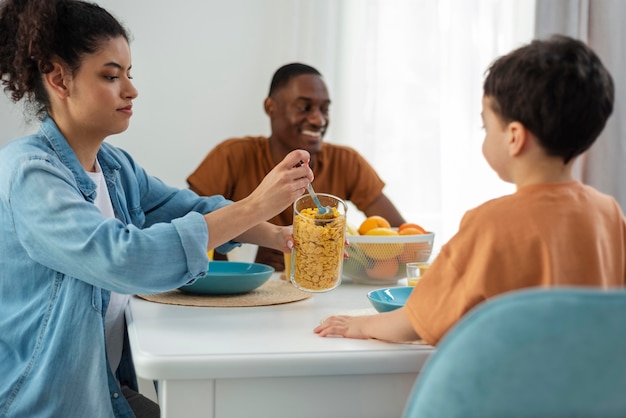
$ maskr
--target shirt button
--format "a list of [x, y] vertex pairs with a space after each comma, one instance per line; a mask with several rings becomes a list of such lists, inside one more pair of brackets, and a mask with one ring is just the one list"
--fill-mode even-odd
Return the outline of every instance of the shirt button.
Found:
[[113, 393], [112, 395], [114, 399], [117, 399], [119, 396], [120, 395], [116, 392], [117, 393]]

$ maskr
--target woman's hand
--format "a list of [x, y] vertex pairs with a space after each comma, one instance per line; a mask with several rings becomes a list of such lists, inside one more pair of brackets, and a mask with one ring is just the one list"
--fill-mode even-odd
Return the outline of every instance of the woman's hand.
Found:
[[285, 251], [288, 243], [283, 232], [279, 232], [279, 239], [274, 234], [278, 233], [266, 221], [278, 214], [294, 202], [296, 198], [302, 195], [308, 183], [312, 181], [314, 176], [308, 164], [310, 157], [309, 152], [302, 150], [295, 150], [290, 153], [271, 171], [267, 175], [255, 190], [247, 197], [210, 213], [204, 215], [209, 231], [209, 241], [207, 248], [214, 248], [230, 240], [235, 239], [240, 242], [248, 242]]
[[288, 226], [280, 227], [279, 238], [277, 243], [279, 247], [273, 247], [283, 253], [290, 253], [294, 246], [293, 229], [292, 225]]
[[[289, 253], [293, 247], [294, 243], [292, 226], [282, 226], [274, 225], [268, 222], [263, 222], [251, 228], [235, 238], [236, 241], [254, 244], [264, 247], [272, 248], [281, 252], [282, 253]], [[281, 254], [281, 256], [281, 262], [283, 259]]]
[[314, 177], [309, 165], [310, 156], [308, 152], [303, 150], [294, 150], [288, 154], [285, 158], [270, 171], [256, 189], [245, 199], [259, 211], [263, 220], [269, 219], [281, 212], [295, 201], [295, 199], [302, 195], [306, 189], [308, 183], [312, 182]]

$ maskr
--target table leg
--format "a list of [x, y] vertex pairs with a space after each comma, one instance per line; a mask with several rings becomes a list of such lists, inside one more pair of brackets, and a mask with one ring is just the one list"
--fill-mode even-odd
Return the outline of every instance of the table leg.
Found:
[[161, 418], [177, 418], [181, 417], [190, 418], [215, 418], [215, 382], [212, 380], [164, 380], [158, 382], [158, 396], [161, 413]]

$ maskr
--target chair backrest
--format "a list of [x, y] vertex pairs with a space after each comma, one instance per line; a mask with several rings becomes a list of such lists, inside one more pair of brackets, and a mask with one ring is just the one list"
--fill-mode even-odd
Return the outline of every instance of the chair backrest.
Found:
[[442, 340], [420, 374], [405, 407], [404, 418], [541, 417], [626, 417], [626, 291], [582, 288], [554, 288], [515, 291], [492, 299], [478, 306], [454, 326]]

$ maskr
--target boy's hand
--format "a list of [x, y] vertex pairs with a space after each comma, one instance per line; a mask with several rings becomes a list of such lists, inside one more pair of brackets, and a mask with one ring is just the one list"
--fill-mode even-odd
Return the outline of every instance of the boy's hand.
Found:
[[402, 343], [403, 342], [415, 341], [420, 338], [413, 328], [404, 312], [404, 307], [393, 311], [373, 315], [361, 316], [349, 316], [343, 315], [331, 316], [313, 330], [322, 337], [331, 336], [341, 336], [349, 338], [362, 339], [377, 339], [385, 341]]
[[336, 316], [332, 316], [323, 321], [320, 325], [315, 328], [313, 331], [323, 337], [332, 336], [339, 336], [358, 339], [365, 339], [369, 338], [362, 330], [362, 325], [366, 323], [371, 316], [356, 316], [338, 315]]

